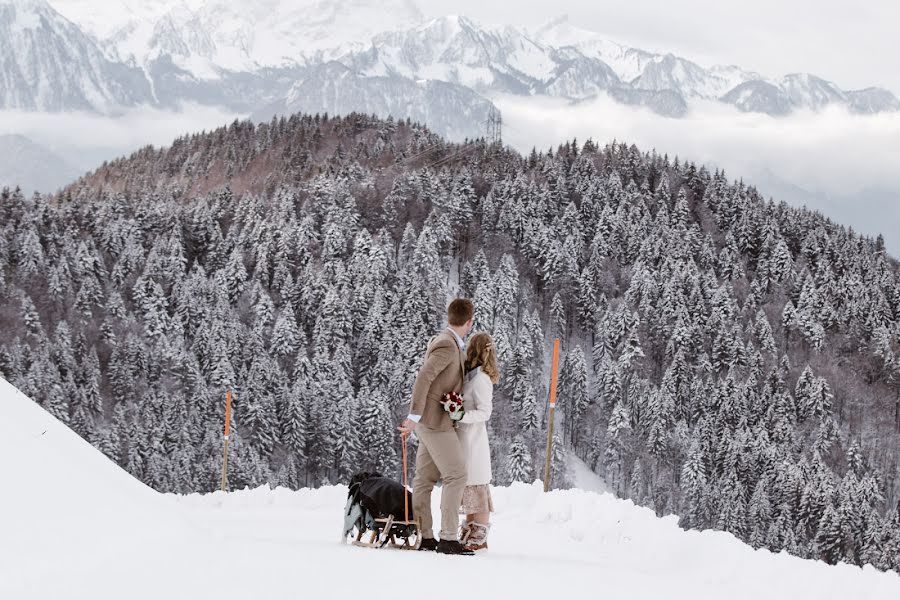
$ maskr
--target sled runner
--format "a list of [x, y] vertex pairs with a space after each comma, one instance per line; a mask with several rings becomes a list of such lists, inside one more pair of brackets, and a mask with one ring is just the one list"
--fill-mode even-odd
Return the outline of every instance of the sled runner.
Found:
[[421, 540], [419, 533], [418, 521], [394, 520], [393, 514], [385, 518], [376, 519], [371, 529], [357, 530], [355, 539], [352, 540], [352, 544], [357, 546], [377, 548], [390, 547], [409, 550], [418, 550], [421, 545]]
[[418, 550], [421, 545], [420, 527], [411, 510], [411, 495], [406, 485], [406, 440], [403, 439], [403, 450], [404, 485], [379, 473], [361, 472], [351, 478], [344, 515], [345, 519], [343, 537], [344, 541], [350, 540], [353, 545], [374, 548], [390, 547], [408, 550]]

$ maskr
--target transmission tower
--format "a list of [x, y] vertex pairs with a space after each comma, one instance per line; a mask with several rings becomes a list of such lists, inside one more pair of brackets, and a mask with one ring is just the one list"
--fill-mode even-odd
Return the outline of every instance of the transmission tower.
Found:
[[492, 145], [502, 145], [502, 117], [500, 111], [495, 108], [491, 108], [486, 121], [486, 141]]

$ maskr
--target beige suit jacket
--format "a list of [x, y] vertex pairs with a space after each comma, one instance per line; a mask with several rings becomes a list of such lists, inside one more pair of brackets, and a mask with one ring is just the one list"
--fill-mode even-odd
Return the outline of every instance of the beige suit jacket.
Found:
[[431, 429], [445, 431], [453, 428], [453, 422], [441, 404], [444, 394], [452, 391], [461, 392], [464, 380], [464, 357], [452, 332], [445, 330], [437, 335], [429, 342], [424, 362], [418, 373], [413, 387], [410, 414], [421, 416], [420, 423]]

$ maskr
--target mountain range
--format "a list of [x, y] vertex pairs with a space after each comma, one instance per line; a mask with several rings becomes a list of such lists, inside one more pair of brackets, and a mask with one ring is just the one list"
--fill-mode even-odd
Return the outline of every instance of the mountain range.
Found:
[[612, 42], [593, 32], [579, 29], [563, 17], [533, 31], [517, 27], [487, 27], [461, 15], [427, 20], [409, 0], [333, 2], [263, 0], [238, 9], [223, 0], [130, 0], [102, 6], [85, 0], [0, 0], [0, 52], [12, 58], [0, 65], [0, 108], [46, 111], [86, 110], [109, 114], [137, 104], [172, 108], [187, 102], [219, 106], [265, 118], [278, 111], [345, 113], [370, 111], [399, 118], [428, 119], [433, 130], [456, 139], [480, 135], [493, 97], [499, 94], [526, 96], [544, 95], [580, 101], [605, 93], [622, 104], [645, 106], [659, 114], [675, 118], [685, 116], [695, 100], [712, 100], [734, 105], [738, 110], [784, 116], [798, 110], [818, 110], [831, 104], [865, 114], [900, 110], [900, 101], [887, 89], [843, 90], [831, 82], [811, 74], [789, 74], [775, 80], [736, 66], [704, 67], [674, 54], [658, 54]]

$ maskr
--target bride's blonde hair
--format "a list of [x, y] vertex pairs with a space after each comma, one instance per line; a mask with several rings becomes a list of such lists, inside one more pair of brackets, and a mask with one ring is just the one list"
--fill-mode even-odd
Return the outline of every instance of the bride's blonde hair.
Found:
[[466, 370], [469, 371], [481, 366], [483, 372], [491, 379], [492, 383], [496, 384], [499, 380], [500, 376], [497, 364], [496, 349], [491, 337], [487, 332], [479, 332], [471, 336], [467, 344], [466, 361]]

